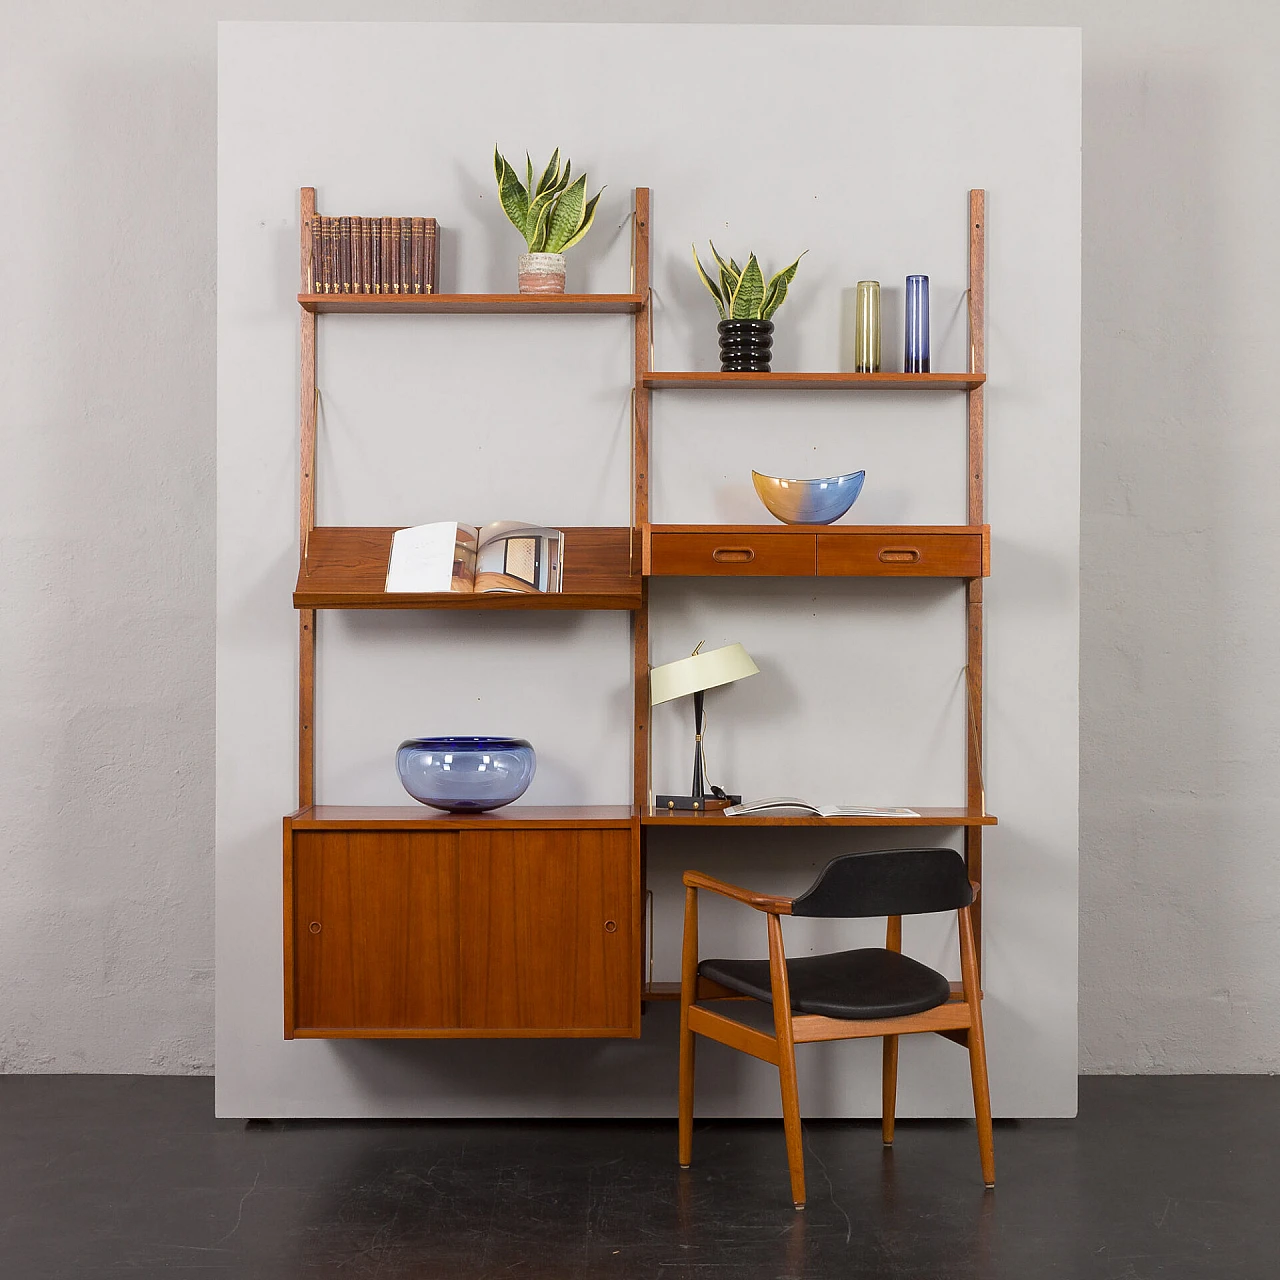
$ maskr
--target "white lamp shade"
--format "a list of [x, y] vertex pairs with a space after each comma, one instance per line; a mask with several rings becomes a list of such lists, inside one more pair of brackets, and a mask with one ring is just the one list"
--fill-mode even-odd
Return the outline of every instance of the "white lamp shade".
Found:
[[656, 705], [739, 680], [758, 673], [758, 668], [741, 644], [735, 643], [712, 651], [701, 653], [653, 668], [650, 673], [651, 705]]

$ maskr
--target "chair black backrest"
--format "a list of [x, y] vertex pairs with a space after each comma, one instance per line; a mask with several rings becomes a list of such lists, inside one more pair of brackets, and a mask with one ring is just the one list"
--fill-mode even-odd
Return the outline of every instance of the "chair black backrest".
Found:
[[793, 900], [792, 916], [848, 918], [906, 915], [956, 910], [972, 903], [973, 896], [963, 857], [953, 849], [921, 848], [863, 852], [839, 856], [830, 862], [807, 891]]

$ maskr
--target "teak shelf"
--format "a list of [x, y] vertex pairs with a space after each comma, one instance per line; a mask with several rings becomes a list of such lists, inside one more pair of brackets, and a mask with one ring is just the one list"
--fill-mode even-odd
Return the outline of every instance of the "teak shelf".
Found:
[[725, 817], [722, 811], [713, 810], [702, 812], [660, 810], [651, 806], [640, 819], [643, 826], [710, 826], [725, 829], [732, 827], [858, 827], [871, 828], [909, 827], [943, 829], [952, 828], [972, 828], [996, 825], [998, 819], [984, 811], [953, 807], [903, 806], [916, 808], [919, 817], [851, 816], [829, 818], [809, 815], [759, 815], [745, 814]]
[[629, 527], [565, 527], [564, 591], [557, 593], [389, 593], [384, 590], [394, 527], [331, 527], [319, 526], [312, 529], [305, 543], [293, 600], [296, 608], [389, 609], [638, 609], [642, 602], [642, 582], [635, 536]]
[[891, 372], [862, 373], [844, 372], [780, 372], [758, 373], [688, 372], [654, 371], [644, 376], [643, 385], [650, 389], [692, 389], [829, 390], [971, 390], [983, 385], [986, 376], [981, 373], [913, 373]]
[[[679, 984], [646, 982], [644, 848], [649, 832], [665, 827], [904, 827], [961, 830], [970, 878], [981, 879], [982, 829], [997, 822], [985, 809], [982, 775], [983, 578], [991, 571], [984, 502], [985, 267], [984, 192], [969, 192], [968, 318], [971, 371], [964, 373], [911, 374], [667, 372], [652, 369], [649, 191], [635, 190], [630, 292], [550, 297], [502, 294], [370, 295], [314, 293], [310, 235], [316, 191], [301, 191], [299, 572], [293, 598], [299, 619], [298, 809], [284, 819], [284, 1035], [289, 1038], [638, 1037], [643, 1000], [675, 999]], [[388, 594], [384, 586], [394, 528], [317, 526], [316, 317], [331, 314], [430, 315], [630, 314], [633, 323], [632, 524], [625, 527], [566, 528], [565, 589], [559, 595]], [[724, 817], [722, 813], [656, 812], [651, 808], [650, 771], [648, 581], [661, 576], [942, 577], [963, 583], [967, 623], [966, 797], [962, 807], [918, 808], [919, 818]], [[631, 620], [633, 701], [632, 804], [620, 806], [513, 806], [480, 815], [445, 814], [420, 806], [318, 806], [315, 794], [316, 626], [327, 609], [624, 609]], [[663, 389], [963, 391], [967, 407], [967, 519], [960, 526], [651, 525], [649, 487], [652, 392]]]
[[630, 829], [637, 821], [635, 812], [631, 806], [531, 806], [514, 804], [501, 809], [477, 814], [453, 814], [436, 811], [424, 806], [311, 806], [300, 809], [289, 817], [295, 830], [349, 830], [353, 831], [394, 830], [418, 831], [431, 830], [512, 830], [548, 827], [565, 830], [591, 828]]
[[647, 300], [636, 294], [591, 294], [544, 296], [513, 294], [424, 294], [396, 295], [299, 293], [298, 302], [304, 311], [314, 314], [635, 314], [641, 310]]

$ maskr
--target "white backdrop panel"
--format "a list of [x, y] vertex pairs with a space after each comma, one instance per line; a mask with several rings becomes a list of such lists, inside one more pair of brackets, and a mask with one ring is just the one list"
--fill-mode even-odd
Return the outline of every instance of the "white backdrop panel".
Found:
[[[858, 278], [880, 278], [885, 288], [885, 368], [901, 367], [901, 279], [912, 270], [932, 276], [934, 369], [965, 367], [966, 189], [988, 189], [989, 493], [994, 575], [988, 585], [989, 802], [1002, 824], [986, 841], [987, 1010], [995, 1108], [1000, 1115], [1072, 1115], [1076, 1079], [1077, 631], [1079, 372], [1079, 38], [1074, 31], [1015, 29], [232, 23], [220, 29], [219, 188], [218, 1105], [222, 1115], [666, 1115], [675, 1112], [673, 1010], [651, 1012], [640, 1042], [285, 1043], [281, 1037], [279, 818], [295, 806], [296, 568], [297, 188], [316, 185], [321, 212], [428, 211], [441, 222], [441, 285], [448, 291], [510, 291], [521, 241], [499, 212], [490, 171], [492, 147], [544, 157], [558, 143], [606, 189], [594, 231], [569, 257], [570, 290], [628, 289], [631, 188], [652, 187], [656, 368], [715, 368], [714, 310], [689, 266], [691, 240], [779, 266], [809, 249], [778, 323], [775, 368], [848, 368], [850, 299]], [[630, 323], [625, 317], [326, 317], [319, 323], [320, 523], [385, 524], [517, 518], [565, 524], [628, 522]], [[950, 582], [665, 582], [653, 587], [653, 661], [675, 658], [698, 642], [743, 641], [762, 674], [708, 699], [714, 779], [750, 794], [792, 790], [818, 800], [947, 805], [963, 799], [962, 591]], [[630, 698], [628, 629], [623, 615], [354, 615], [321, 618], [317, 790], [323, 803], [399, 803], [393, 748], [408, 734], [500, 732], [530, 737], [540, 756], [528, 803], [616, 803], [628, 800]], [[654, 395], [653, 519], [660, 522], [763, 522], [749, 470], [811, 476], [866, 467], [866, 490], [846, 522], [964, 522], [964, 409], [958, 394], [746, 395], [671, 392]], [[798, 890], [834, 852], [920, 840], [913, 834], [746, 833], [718, 842], [701, 833], [661, 833], [649, 841], [660, 979], [677, 973], [681, 869], [691, 865], [760, 886]], [[876, 1114], [879, 1055], [859, 1046], [807, 1052], [800, 1067], [806, 1115]], [[969, 1115], [967, 1070], [942, 1040], [903, 1050], [901, 1114]], [[776, 1115], [777, 1083], [767, 1067], [712, 1048], [700, 1057], [700, 1114]], [[690, 749], [687, 706], [654, 715], [654, 787], [684, 786]], [[713, 65], [755, 67], [770, 86], [748, 128], [736, 128]], [[707, 947], [760, 954], [759, 920], [708, 908]], [[908, 926], [908, 947], [949, 970], [955, 940], [937, 921]], [[795, 954], [874, 933], [829, 923], [787, 933]], [[542, 64], [572, 73], [530, 76]]]

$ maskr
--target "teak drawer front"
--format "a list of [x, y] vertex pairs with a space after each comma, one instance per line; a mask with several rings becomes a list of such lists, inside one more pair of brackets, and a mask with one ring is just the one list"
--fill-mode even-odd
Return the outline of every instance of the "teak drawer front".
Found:
[[639, 961], [637, 877], [630, 829], [441, 831], [294, 831], [286, 909], [292, 952], [292, 1008], [286, 1011], [286, 1035], [309, 1037], [633, 1036], [639, 1032]]
[[884, 576], [981, 577], [986, 573], [983, 532], [966, 530], [958, 533], [895, 534], [867, 533], [818, 534], [817, 539], [818, 574], [824, 576]]
[[657, 576], [814, 576], [817, 566], [816, 535], [764, 531], [747, 533], [727, 531], [722, 533], [653, 533], [651, 539], [651, 574]]

